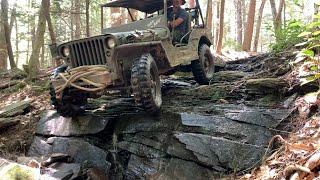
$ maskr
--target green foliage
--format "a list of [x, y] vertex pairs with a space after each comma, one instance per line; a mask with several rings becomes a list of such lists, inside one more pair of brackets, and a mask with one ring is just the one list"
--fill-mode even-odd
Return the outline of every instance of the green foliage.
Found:
[[223, 48], [229, 49], [233, 49], [236, 50], [241, 51], [242, 47], [242, 45], [238, 44], [235, 40], [231, 38], [227, 38], [223, 44]]
[[305, 42], [303, 44], [305, 48], [302, 49], [298, 55], [298, 56], [307, 58], [304, 64], [304, 72], [305, 70], [308, 75], [307, 77], [301, 79], [303, 83], [304, 84], [312, 82], [317, 81], [320, 79], [320, 71], [319, 73], [320, 65], [320, 61], [319, 57], [320, 51], [320, 20], [319, 22], [320, 17], [320, 13], [314, 16], [314, 17], [316, 21], [313, 22], [307, 25], [305, 31], [304, 31], [298, 35], [303, 38]]
[[291, 48], [297, 44], [303, 41], [303, 37], [299, 36], [301, 33], [305, 32], [306, 26], [299, 20], [291, 20], [293, 21], [289, 21], [288, 25], [285, 28], [281, 29], [278, 35], [278, 42], [271, 44], [271, 50], [277, 53], [278, 52]]

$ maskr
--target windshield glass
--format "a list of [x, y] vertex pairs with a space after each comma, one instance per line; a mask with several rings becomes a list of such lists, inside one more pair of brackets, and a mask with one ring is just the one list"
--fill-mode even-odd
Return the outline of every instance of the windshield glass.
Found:
[[102, 24], [104, 24], [103, 29], [106, 28], [116, 27], [119, 26], [127, 24], [132, 22], [144, 20], [159, 16], [163, 14], [163, 10], [157, 11], [153, 13], [147, 13], [132, 9], [124, 8], [105, 7], [104, 9], [103, 7], [103, 12], [104, 16], [102, 20], [103, 21]]

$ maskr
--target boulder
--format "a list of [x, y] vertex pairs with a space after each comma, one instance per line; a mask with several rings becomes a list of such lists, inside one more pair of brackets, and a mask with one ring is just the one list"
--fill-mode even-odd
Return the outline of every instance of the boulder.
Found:
[[98, 167], [105, 170], [109, 169], [111, 165], [106, 160], [107, 153], [103, 150], [81, 139], [77, 138], [72, 138], [52, 137], [47, 139], [39, 137], [35, 137], [35, 139], [30, 148], [28, 154], [30, 156], [48, 156], [54, 153], [60, 153], [69, 155], [73, 160], [74, 163], [78, 163], [83, 166], [90, 167]]
[[240, 80], [245, 77], [248, 76], [248, 73], [245, 73], [241, 71], [219, 71], [221, 72], [214, 73], [212, 80], [211, 78], [211, 83], [224, 82], [230, 82]]
[[16, 163], [10, 162], [4, 159], [0, 159], [0, 179], [2, 180], [28, 179], [40, 179], [40, 169], [38, 168], [34, 168], [23, 165], [18, 164]]
[[70, 163], [71, 164], [63, 163], [54, 163], [56, 164], [52, 164], [49, 168], [44, 168], [42, 171], [43, 175], [40, 177], [43, 179], [52, 179], [52, 180], [56, 179], [65, 180], [74, 179], [80, 176], [80, 172], [81, 168], [80, 164]]
[[181, 113], [181, 119], [183, 126], [182, 131], [189, 132], [204, 134], [236, 141], [238, 142], [257, 145], [260, 146], [267, 146], [269, 140], [274, 135], [269, 130], [263, 127], [256, 125], [244, 123], [240, 123], [220, 115], [207, 116], [199, 115], [200, 114]]
[[292, 110], [283, 108], [278, 108], [274, 109], [255, 107], [251, 107], [243, 105], [229, 104], [222, 104], [218, 105], [210, 105], [214, 112], [227, 118], [235, 121], [247, 123], [270, 128], [275, 128], [281, 122], [291, 114]]
[[5, 107], [1, 109], [0, 110], [0, 118], [12, 117], [15, 116], [23, 114], [28, 112], [30, 107], [30, 102], [28, 101], [22, 101], [20, 102], [14, 103]]
[[0, 118], [0, 129], [4, 129], [9, 127], [12, 126], [17, 125], [20, 121], [19, 119], [9, 118]]
[[110, 118], [106, 117], [96, 116], [98, 115], [88, 114], [80, 117], [70, 118], [62, 117], [55, 111], [50, 110], [44, 113], [39, 121], [36, 133], [41, 135], [48, 136], [78, 136], [85, 135], [96, 134], [102, 131], [106, 126], [109, 121]]
[[186, 133], [178, 132], [174, 135], [181, 143], [185, 144], [186, 148], [187, 149], [193, 152], [193, 153], [197, 158], [198, 162], [211, 167], [217, 171], [221, 171], [221, 169], [225, 169], [227, 171], [233, 171], [233, 172], [241, 170], [249, 169], [260, 163], [263, 156], [266, 150], [264, 147], [254, 145], [246, 144], [222, 138], [205, 135], [192, 133]]
[[172, 179], [182, 180], [189, 179], [195, 180], [210, 179], [213, 177], [212, 174], [208, 168], [200, 166], [193, 162], [183, 160], [175, 158], [166, 159], [162, 158], [149, 159], [140, 157], [135, 155], [131, 155], [125, 175], [125, 179], [153, 179], [157, 180]]

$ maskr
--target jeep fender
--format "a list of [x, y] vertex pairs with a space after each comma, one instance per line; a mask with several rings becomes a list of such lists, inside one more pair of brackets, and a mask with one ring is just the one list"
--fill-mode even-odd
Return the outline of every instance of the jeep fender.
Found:
[[160, 75], [165, 73], [169, 70], [171, 69], [169, 64], [167, 55], [166, 55], [161, 41], [154, 41], [152, 42], [146, 42], [127, 44], [121, 45], [116, 47], [114, 52], [113, 59], [117, 61], [117, 63], [122, 65], [122, 67], [123, 71], [127, 71], [131, 69], [132, 64], [135, 59], [139, 58], [142, 54], [149, 53], [151, 54], [156, 62]]
[[[200, 47], [201, 47], [201, 45], [205, 44], [209, 46], [209, 48], [212, 44], [210, 40], [205, 36], [202, 36], [199, 41], [198, 46], [198, 52]], [[214, 60], [215, 60], [214, 64], [215, 62], [215, 66], [224, 67], [225, 67], [226, 63], [227, 62], [225, 62], [220, 58], [216, 58], [215, 56]]]

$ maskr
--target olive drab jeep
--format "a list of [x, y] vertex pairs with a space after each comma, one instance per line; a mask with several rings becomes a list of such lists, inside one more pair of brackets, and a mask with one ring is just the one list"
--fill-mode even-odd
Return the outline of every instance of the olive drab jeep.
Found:
[[[74, 116], [85, 111], [87, 100], [89, 98], [97, 98], [107, 93], [119, 91], [122, 95], [129, 95], [133, 97], [137, 105], [149, 112], [153, 113], [159, 110], [162, 104], [160, 78], [159, 76], [163, 74], [170, 74], [180, 67], [190, 67], [193, 73], [195, 80], [200, 84], [208, 84], [214, 72], [216, 66], [223, 66], [222, 62], [216, 62], [210, 50], [212, 36], [210, 27], [207, 27], [205, 21], [206, 17], [200, 6], [199, 0], [195, 0], [196, 4], [195, 7], [184, 7], [187, 11], [189, 15], [188, 29], [186, 34], [177, 42], [172, 41], [172, 36], [174, 29], [170, 30], [168, 27], [168, 11], [172, 5], [172, 0], [117, 0], [101, 5], [101, 25], [102, 35], [81, 39], [71, 41], [51, 46], [51, 52], [53, 57], [61, 57], [65, 63], [56, 69], [51, 79], [51, 84], [50, 91], [52, 103], [60, 114], [67, 117]], [[131, 21], [116, 27], [105, 28], [107, 18], [104, 16], [109, 8], [126, 8], [131, 18]], [[139, 17], [135, 19], [132, 10], [138, 11]], [[212, 9], [205, 7], [204, 9]]]

